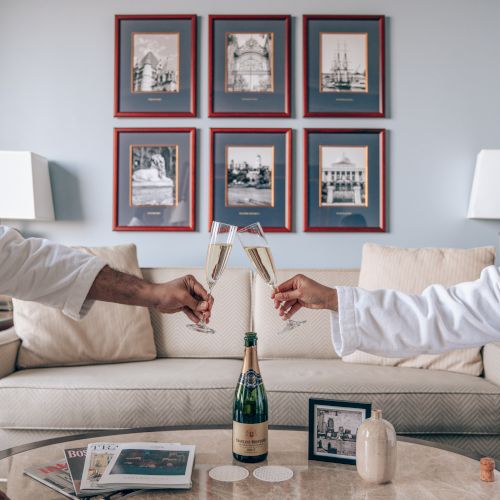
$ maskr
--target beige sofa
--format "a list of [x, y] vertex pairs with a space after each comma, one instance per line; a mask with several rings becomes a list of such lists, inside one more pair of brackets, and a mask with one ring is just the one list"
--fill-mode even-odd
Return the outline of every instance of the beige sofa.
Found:
[[[331, 344], [328, 312], [302, 311], [297, 316], [308, 320], [300, 329], [281, 336], [276, 334], [281, 325], [272, 306], [268, 289], [248, 270], [228, 269], [214, 291], [216, 301], [212, 322], [218, 333], [213, 336], [194, 333], [184, 327], [188, 320], [182, 315], [161, 315], [151, 312], [158, 358], [153, 361], [16, 370], [16, 356], [20, 342], [14, 328], [0, 333], [0, 449], [47, 438], [90, 431], [167, 425], [226, 424], [231, 423], [231, 408], [234, 389], [241, 366], [244, 331], [255, 330], [259, 336], [260, 364], [269, 399], [271, 424], [307, 426], [308, 398], [366, 401], [382, 409], [399, 434], [431, 440], [500, 458], [500, 344], [487, 345], [483, 351], [484, 375], [479, 377], [443, 371], [346, 363], [337, 358]], [[358, 270], [314, 270], [296, 270], [280, 271], [280, 280], [301, 271], [329, 285], [357, 285]], [[190, 272], [203, 282], [203, 271], [196, 269], [143, 269], [145, 277], [159, 282]]]

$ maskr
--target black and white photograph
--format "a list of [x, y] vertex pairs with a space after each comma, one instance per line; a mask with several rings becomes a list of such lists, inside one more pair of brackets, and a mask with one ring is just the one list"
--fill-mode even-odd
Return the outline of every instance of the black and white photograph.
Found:
[[368, 146], [332, 146], [320, 145], [320, 191], [319, 198], [321, 207], [349, 206], [354, 207], [368, 207], [367, 185], [368, 173]]
[[179, 33], [132, 33], [132, 59], [133, 63], [132, 72], [132, 93], [174, 93], [179, 92], [179, 61], [180, 39]]
[[367, 60], [368, 58], [368, 33], [321, 33], [320, 46], [320, 92], [368, 92]]
[[159, 206], [177, 206], [177, 181], [178, 145], [131, 145], [130, 162], [131, 188], [130, 207]]
[[274, 207], [274, 146], [235, 146], [227, 145], [226, 150], [226, 207], [233, 207], [243, 206], [250, 207]]
[[356, 457], [356, 436], [358, 428], [365, 419], [370, 417], [371, 411], [371, 404], [339, 401], [315, 400], [309, 399], [309, 406], [309, 441], [309, 459], [355, 463]]
[[226, 92], [265, 93], [272, 93], [274, 89], [273, 62], [274, 56], [273, 33], [226, 33]]

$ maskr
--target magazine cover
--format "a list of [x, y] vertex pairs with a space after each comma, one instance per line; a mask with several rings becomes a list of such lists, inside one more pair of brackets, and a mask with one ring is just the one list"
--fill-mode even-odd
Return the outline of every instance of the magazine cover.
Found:
[[191, 488], [191, 477], [194, 460], [195, 445], [182, 445], [167, 443], [125, 443], [119, 445], [99, 482], [100, 486], [109, 485], [119, 485], [129, 487], [156, 488]]
[[67, 464], [63, 458], [57, 462], [46, 465], [30, 467], [23, 472], [25, 474], [69, 498], [79, 500], [75, 493]]
[[88, 445], [80, 486], [80, 490], [98, 490], [103, 489], [103, 486], [98, 484], [98, 482], [107, 466], [111, 460], [115, 452], [119, 446], [113, 443], [93, 443]]

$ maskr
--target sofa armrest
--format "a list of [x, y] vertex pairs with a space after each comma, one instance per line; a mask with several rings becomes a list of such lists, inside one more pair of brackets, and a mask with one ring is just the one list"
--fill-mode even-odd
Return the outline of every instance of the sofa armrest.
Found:
[[484, 374], [484, 378], [500, 386], [500, 343], [491, 343], [484, 346], [483, 353]]
[[1, 331], [0, 332], [0, 378], [5, 377], [15, 371], [17, 355], [21, 341], [15, 332], [14, 327]]

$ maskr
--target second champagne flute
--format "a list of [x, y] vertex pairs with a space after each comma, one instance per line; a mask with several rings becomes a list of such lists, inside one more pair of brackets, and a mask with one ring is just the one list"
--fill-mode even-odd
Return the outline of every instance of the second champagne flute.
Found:
[[[258, 274], [265, 283], [274, 291], [277, 286], [277, 278], [275, 266], [271, 250], [266, 238], [263, 230], [259, 222], [258, 222], [242, 228], [238, 232], [238, 238]], [[288, 319], [283, 329], [280, 333], [291, 331], [307, 321], [299, 321]]]
[[[237, 230], [237, 226], [221, 223], [213, 220], [211, 228], [211, 235], [207, 253], [206, 261], [205, 265], [206, 277], [209, 293], [209, 299], [212, 294], [212, 290], [225, 269], [227, 261], [232, 249], [232, 244]], [[198, 332], [211, 334], [215, 333], [215, 330], [207, 326], [203, 318], [198, 324], [193, 323], [186, 326], [191, 329]]]

